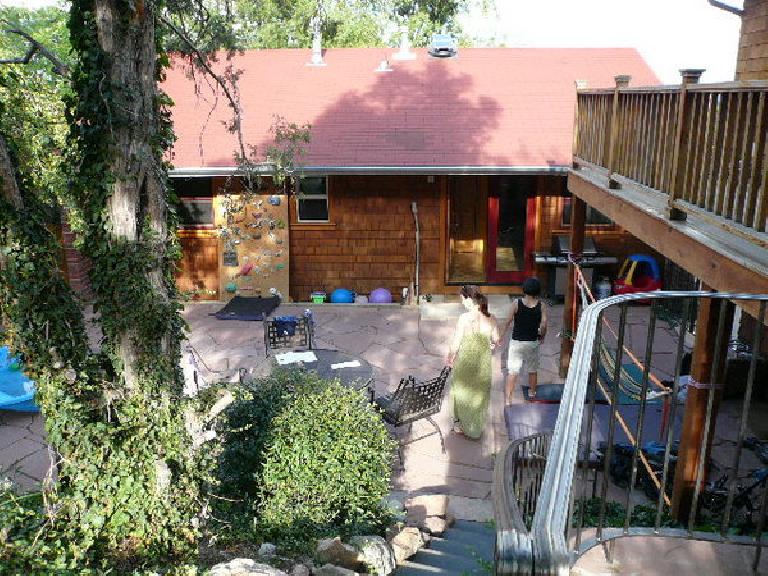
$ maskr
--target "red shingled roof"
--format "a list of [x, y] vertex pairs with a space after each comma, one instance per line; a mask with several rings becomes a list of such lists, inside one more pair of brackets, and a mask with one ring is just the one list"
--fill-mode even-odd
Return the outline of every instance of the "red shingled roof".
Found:
[[[439, 59], [428, 56], [425, 49], [416, 50], [416, 61], [392, 61], [393, 49], [326, 49], [324, 67], [307, 67], [311, 51], [303, 49], [249, 51], [232, 59], [233, 69], [242, 71], [239, 82], [246, 141], [256, 146], [260, 158], [272, 139], [269, 130], [276, 114], [292, 122], [312, 124], [312, 141], [303, 164], [309, 166], [343, 167], [348, 166], [542, 166], [571, 164], [575, 79], [586, 80], [589, 87], [611, 87], [616, 74], [631, 74], [633, 86], [658, 84], [658, 79], [635, 49], [462, 48], [456, 58]], [[222, 123], [232, 118], [226, 99], [198, 74], [197, 88], [187, 76], [188, 66], [177, 60], [162, 85], [176, 103], [172, 111], [177, 137], [172, 160], [176, 168], [232, 166], [237, 139]], [[389, 54], [393, 72], [374, 72], [380, 61]]]

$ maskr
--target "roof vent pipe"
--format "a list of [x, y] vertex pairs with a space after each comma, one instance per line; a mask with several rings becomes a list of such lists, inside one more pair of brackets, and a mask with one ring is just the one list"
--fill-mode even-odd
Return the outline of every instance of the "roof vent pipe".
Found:
[[386, 58], [381, 61], [379, 65], [375, 70], [377, 72], [389, 72], [393, 71], [392, 67], [391, 67], [389, 62]]
[[402, 61], [405, 60], [413, 60], [416, 58], [416, 54], [410, 51], [411, 44], [408, 35], [408, 26], [404, 24], [399, 27], [400, 39], [399, 51], [393, 55], [393, 59]]
[[306, 64], [310, 66], [327, 66], [323, 59], [322, 50], [322, 20], [318, 13], [310, 20], [310, 25], [312, 32], [313, 39], [312, 44], [312, 54], [311, 61]]

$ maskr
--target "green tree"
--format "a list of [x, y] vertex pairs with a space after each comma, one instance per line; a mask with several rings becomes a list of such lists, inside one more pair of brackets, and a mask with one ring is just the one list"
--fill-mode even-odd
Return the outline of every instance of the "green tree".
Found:
[[[46, 489], [46, 507], [37, 526], [6, 526], [0, 549], [0, 565], [15, 573], [59, 573], [78, 567], [109, 565], [151, 565], [169, 558], [188, 558], [196, 552], [196, 520], [204, 504], [213, 451], [199, 449], [207, 439], [205, 428], [230, 400], [227, 396], [199, 401], [183, 398], [179, 361], [183, 324], [173, 278], [177, 250], [173, 214], [168, 205], [164, 154], [172, 139], [167, 97], [157, 87], [167, 61], [163, 53], [161, 13], [171, 8], [158, 2], [123, 3], [110, 0], [73, 0], [69, 21], [69, 39], [74, 50], [70, 70], [32, 34], [11, 32], [26, 41], [15, 46], [9, 40], [0, 79], [0, 299], [8, 341], [23, 357], [30, 376], [36, 381], [49, 441], [57, 455], [57, 482]], [[51, 208], [66, 205], [83, 250], [92, 259], [91, 283], [95, 293], [94, 312], [102, 337], [98, 350], [92, 350], [86, 337], [83, 311], [58, 269], [60, 247], [49, 225]], [[63, 103], [58, 86], [60, 74], [71, 75], [71, 86]]]
[[[50, 51], [64, 66], [70, 66], [73, 62], [69, 40], [69, 33], [67, 28], [68, 12], [56, 7], [47, 7], [34, 10], [18, 7], [0, 7], [0, 27], [5, 33], [0, 34], [0, 59], [4, 60], [22, 57], [27, 54], [30, 48], [30, 38], [39, 43], [40, 48]], [[25, 73], [32, 69], [48, 73], [51, 65], [49, 60], [37, 58], [33, 58], [26, 64]], [[60, 79], [48, 74], [49, 78], [60, 85], [64, 84]]]
[[306, 48], [311, 46], [312, 40], [310, 21], [318, 12], [323, 21], [323, 47], [351, 47], [382, 46], [396, 42], [395, 33], [399, 25], [407, 21], [412, 44], [416, 46], [427, 46], [432, 34], [444, 30], [459, 35], [461, 31], [456, 18], [461, 11], [468, 8], [470, 0], [347, 0], [237, 0], [236, 10], [240, 28], [238, 32], [243, 48]]

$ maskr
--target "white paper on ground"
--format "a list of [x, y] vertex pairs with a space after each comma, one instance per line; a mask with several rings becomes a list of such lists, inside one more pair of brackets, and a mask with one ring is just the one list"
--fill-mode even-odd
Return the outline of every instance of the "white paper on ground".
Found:
[[350, 368], [359, 367], [362, 366], [358, 360], [353, 360], [355, 361], [343, 362], [339, 363], [331, 364], [330, 369]]
[[275, 356], [277, 363], [281, 365], [296, 363], [301, 362], [308, 363], [315, 362], [317, 358], [314, 353], [310, 351], [304, 352], [292, 352], [277, 354]]

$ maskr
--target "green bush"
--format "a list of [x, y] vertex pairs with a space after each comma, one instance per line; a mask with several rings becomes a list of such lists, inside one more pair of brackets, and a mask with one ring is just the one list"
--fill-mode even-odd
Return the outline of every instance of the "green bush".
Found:
[[337, 382], [318, 381], [315, 385], [297, 389], [295, 397], [272, 421], [264, 460], [262, 465], [256, 523], [257, 530], [270, 537], [285, 541], [298, 541], [330, 533], [348, 534], [380, 527], [387, 519], [380, 500], [389, 492], [392, 453], [394, 445], [377, 410], [366, 401], [362, 393], [351, 390]]
[[217, 493], [228, 498], [247, 499], [256, 497], [258, 493], [258, 485], [266, 447], [269, 445], [272, 433], [272, 420], [293, 402], [299, 390], [315, 390], [323, 383], [314, 374], [306, 372], [279, 370], [269, 377], [258, 380], [251, 386], [235, 390], [236, 401], [229, 407], [216, 426], [223, 443], [217, 474], [219, 485]]

